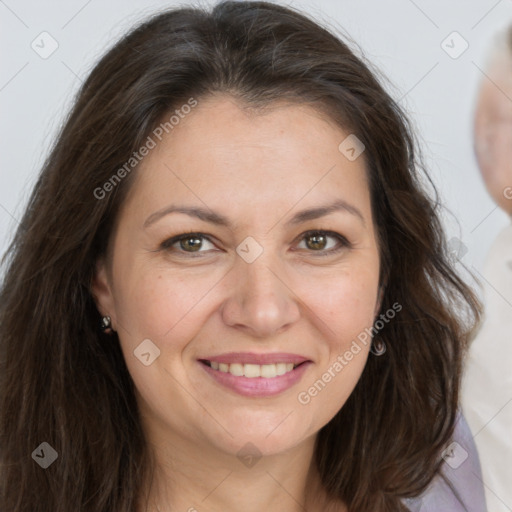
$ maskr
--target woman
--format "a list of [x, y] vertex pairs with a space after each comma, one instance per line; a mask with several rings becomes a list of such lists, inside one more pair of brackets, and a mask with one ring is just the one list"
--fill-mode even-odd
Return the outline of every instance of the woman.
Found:
[[460, 372], [470, 330], [479, 317], [479, 302], [450, 266], [436, 204], [423, 190], [412, 134], [402, 111], [345, 43], [292, 9], [264, 2], [222, 2], [210, 11], [182, 8], [157, 15], [126, 36], [103, 57], [84, 84], [37, 183], [25, 215], [9, 251], [1, 296], [2, 510], [101, 511], [327, 510], [367, 512], [418, 509], [417, 496], [444, 474], [443, 450], [451, 445], [457, 414]]

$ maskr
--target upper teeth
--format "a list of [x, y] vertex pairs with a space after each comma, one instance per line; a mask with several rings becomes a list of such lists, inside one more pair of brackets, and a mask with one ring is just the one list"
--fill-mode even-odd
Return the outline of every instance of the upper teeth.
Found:
[[246, 364], [236, 363], [228, 364], [211, 361], [210, 364], [211, 368], [223, 372], [230, 373], [235, 376], [244, 376], [250, 378], [262, 377], [265, 378], [271, 378], [282, 375], [293, 370], [295, 365], [292, 363], [283, 363], [259, 365], [257, 364]]

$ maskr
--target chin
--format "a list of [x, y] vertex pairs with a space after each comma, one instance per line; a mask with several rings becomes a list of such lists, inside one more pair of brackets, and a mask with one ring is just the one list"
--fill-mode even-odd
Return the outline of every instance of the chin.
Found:
[[[220, 439], [216, 433], [212, 440], [222, 451], [239, 457], [245, 454], [252, 455], [266, 456], [277, 455], [287, 451], [298, 445], [311, 437], [311, 433], [304, 431], [304, 426], [295, 425], [290, 423], [287, 425], [288, 419], [283, 422], [283, 417], [281, 417], [280, 422], [274, 423], [270, 427], [268, 422], [262, 421], [253, 422], [249, 421], [242, 424], [237, 423], [237, 428], [231, 428], [229, 433], [234, 434], [232, 438], [226, 431]], [[292, 413], [289, 418], [296, 414]]]

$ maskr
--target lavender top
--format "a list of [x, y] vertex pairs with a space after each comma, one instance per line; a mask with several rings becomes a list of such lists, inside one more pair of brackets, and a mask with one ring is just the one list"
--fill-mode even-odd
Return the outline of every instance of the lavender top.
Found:
[[436, 477], [429, 487], [420, 497], [404, 501], [412, 512], [487, 512], [479, 458], [472, 434], [463, 416], [459, 414], [452, 442], [444, 452], [442, 471], [449, 483], [445, 482], [440, 476]]

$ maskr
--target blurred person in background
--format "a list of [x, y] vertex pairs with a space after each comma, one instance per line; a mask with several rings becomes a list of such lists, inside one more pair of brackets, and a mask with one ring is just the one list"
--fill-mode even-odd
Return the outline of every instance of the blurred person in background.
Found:
[[[473, 433], [480, 457], [488, 507], [494, 512], [512, 511], [512, 374], [510, 370], [512, 361], [512, 223], [509, 223], [499, 234], [492, 245], [487, 257], [483, 272], [485, 311], [483, 324], [470, 350], [463, 382], [462, 404], [465, 415]], [[474, 117], [474, 147], [478, 165], [488, 191], [496, 204], [512, 218], [512, 24], [506, 31], [498, 35], [479, 88]]]

